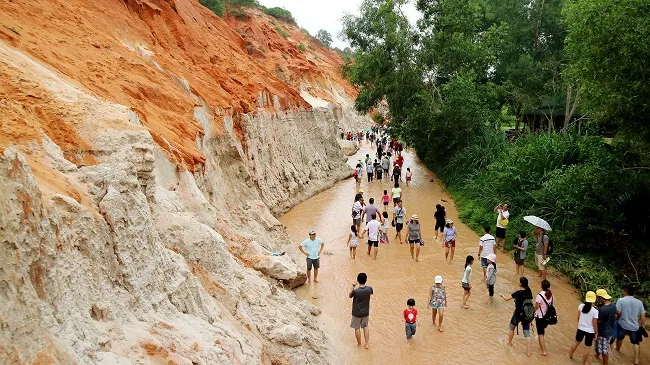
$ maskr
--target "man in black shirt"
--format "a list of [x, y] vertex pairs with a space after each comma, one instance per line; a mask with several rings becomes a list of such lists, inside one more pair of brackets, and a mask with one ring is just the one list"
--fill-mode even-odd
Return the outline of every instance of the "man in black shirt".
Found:
[[616, 308], [615, 304], [611, 303], [611, 297], [605, 289], [598, 289], [596, 293], [598, 301], [601, 305], [599, 309], [598, 324], [598, 337], [596, 341], [596, 355], [597, 359], [602, 354], [603, 365], [607, 365], [609, 356], [610, 346], [610, 339], [613, 335], [614, 331], [614, 325], [616, 317]]
[[351, 328], [355, 329], [355, 335], [357, 342], [357, 346], [361, 346], [361, 329], [363, 329], [365, 344], [365, 348], [369, 349], [369, 331], [368, 326], [370, 302], [370, 298], [373, 293], [372, 287], [365, 285], [367, 281], [367, 275], [364, 273], [359, 273], [356, 282], [352, 284], [352, 288], [349, 294], [349, 298], [353, 298]]

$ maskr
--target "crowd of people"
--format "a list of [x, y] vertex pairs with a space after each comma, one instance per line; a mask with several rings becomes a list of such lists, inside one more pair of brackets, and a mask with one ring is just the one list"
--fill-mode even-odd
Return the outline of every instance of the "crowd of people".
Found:
[[[367, 246], [367, 255], [376, 261], [380, 245], [389, 243], [388, 229], [395, 227], [394, 242], [401, 244], [408, 243], [411, 260], [420, 262], [420, 252], [424, 242], [420, 219], [416, 213], [408, 217], [400, 183], [410, 184], [413, 176], [409, 167], [402, 177], [404, 146], [376, 127], [365, 133], [351, 134], [368, 140], [377, 147], [376, 156], [365, 155], [365, 161], [358, 161], [353, 173], [358, 186], [365, 172], [368, 182], [390, 180], [392, 190], [385, 189], [378, 207], [372, 197], [366, 203], [362, 189], [358, 188], [352, 206], [352, 222], [346, 243], [352, 260], [356, 260], [356, 248], [365, 239]], [[529, 235], [521, 230], [513, 243], [516, 272], [519, 277], [519, 289], [509, 295], [498, 294], [505, 302], [514, 301], [515, 308], [508, 325], [508, 343], [512, 346], [515, 330], [521, 326], [526, 342], [526, 354], [531, 357], [531, 324], [536, 329], [541, 356], [547, 356], [545, 340], [546, 328], [556, 324], [558, 320], [554, 305], [555, 301], [546, 273], [546, 266], [552, 253], [552, 242], [544, 228], [536, 226]], [[645, 310], [642, 302], [634, 297], [634, 287], [625, 287], [624, 296], [614, 303], [605, 288], [587, 292], [583, 302], [578, 308], [575, 341], [569, 351], [569, 357], [573, 356], [578, 347], [583, 343], [582, 363], [586, 365], [594, 343], [596, 357], [608, 365], [611, 343], [619, 350], [626, 335], [633, 346], [636, 365], [640, 360], [640, 343], [645, 333]], [[481, 284], [487, 288], [487, 303], [493, 303], [498, 270], [496, 263], [498, 249], [505, 250], [506, 232], [510, 217], [508, 204], [499, 204], [494, 209], [496, 216], [496, 237], [491, 234], [492, 226], [485, 226], [479, 240], [477, 254], [482, 270]], [[361, 346], [362, 331], [366, 348], [369, 347], [369, 327], [370, 299], [374, 293], [372, 287], [367, 285], [368, 277], [365, 273], [359, 273], [349, 292], [349, 297], [353, 299], [351, 327], [355, 330], [357, 345]], [[448, 218], [444, 206], [437, 204], [433, 218], [435, 222], [434, 237], [444, 248], [446, 262], [453, 262], [458, 233], [452, 219]], [[447, 306], [447, 295], [442, 275], [436, 275], [430, 289], [427, 307], [431, 310], [432, 322], [439, 332], [443, 332], [444, 311]], [[306, 255], [308, 281], [314, 269], [314, 281], [317, 282], [320, 254], [325, 246], [312, 229], [308, 238], [300, 244], [300, 251]], [[475, 257], [467, 254], [462, 273], [459, 277], [463, 292], [461, 308], [468, 309], [473, 286], [473, 268]], [[538, 271], [540, 291], [535, 297], [523, 272], [529, 248], [529, 236], [535, 245], [534, 260]], [[408, 298], [403, 314], [407, 341], [411, 342], [416, 333], [418, 311], [414, 298]], [[341, 131], [341, 138], [348, 138], [349, 133]]]

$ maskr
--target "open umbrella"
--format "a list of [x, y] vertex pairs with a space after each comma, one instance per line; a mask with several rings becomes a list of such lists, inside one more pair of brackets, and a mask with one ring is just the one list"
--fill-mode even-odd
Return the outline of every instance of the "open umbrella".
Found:
[[523, 219], [527, 222], [528, 222], [547, 231], [552, 231], [552, 229], [548, 222], [547, 223], [544, 219], [534, 216], [525, 216]]

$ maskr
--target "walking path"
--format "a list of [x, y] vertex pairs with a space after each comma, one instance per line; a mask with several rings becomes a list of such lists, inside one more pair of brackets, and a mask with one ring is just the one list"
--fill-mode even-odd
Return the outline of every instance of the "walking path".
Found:
[[[482, 283], [482, 271], [478, 259], [475, 263], [472, 295], [469, 301], [470, 309], [461, 309], [463, 290], [460, 283], [465, 256], [469, 254], [477, 257], [479, 236], [461, 222], [452, 200], [444, 191], [433, 174], [410, 151], [405, 153], [404, 171], [409, 166], [413, 172], [413, 179], [409, 187], [402, 183], [404, 205], [409, 215], [418, 214], [422, 225], [422, 236], [425, 242], [420, 255], [421, 263], [411, 260], [408, 245], [395, 243], [395, 228], [389, 229], [390, 244], [380, 244], [377, 261], [368, 256], [364, 241], [360, 240], [356, 261], [351, 260], [345, 245], [351, 225], [351, 206], [358, 188], [352, 177], [296, 206], [280, 219], [296, 244], [305, 239], [310, 228], [314, 228], [326, 246], [320, 261], [319, 284], [306, 285], [296, 290], [298, 296], [321, 308], [323, 312], [319, 319], [335, 349], [331, 362], [337, 364], [475, 364], [482, 363], [505, 364], [579, 364], [568, 359], [569, 348], [573, 342], [577, 326], [577, 308], [580, 302], [576, 289], [561, 279], [550, 276], [560, 323], [546, 329], [547, 357], [541, 357], [534, 330], [532, 358], [525, 356], [525, 341], [520, 327], [512, 349], [507, 344], [508, 324], [514, 309], [513, 302], [504, 303], [498, 296], [499, 292], [508, 296], [517, 289], [518, 280], [512, 255], [501, 253], [497, 259], [498, 271], [493, 305], [487, 305], [487, 289]], [[354, 331], [349, 327], [351, 315], [351, 300], [347, 296], [358, 272], [368, 273], [368, 284], [374, 288], [370, 313], [370, 350], [355, 347]], [[434, 240], [434, 212], [437, 202], [446, 207], [447, 217], [453, 219], [458, 229], [456, 254], [452, 264], [445, 263], [442, 244]], [[445, 311], [444, 332], [438, 332], [432, 325], [430, 312], [427, 308], [428, 293], [436, 275], [442, 275], [447, 289], [448, 307]], [[409, 347], [405, 338], [403, 313], [408, 298], [414, 298], [419, 312], [417, 333]], [[382, 182], [367, 182], [364, 175], [361, 184], [366, 202], [371, 196], [379, 203], [385, 189], [389, 191], [393, 184], [386, 179]], [[632, 364], [632, 347], [626, 337], [621, 355], [614, 351], [609, 364]], [[347, 161], [353, 166], [368, 153], [373, 157], [374, 149], [365, 140], [360, 150]], [[525, 270], [535, 296], [540, 288], [537, 272]], [[650, 363], [650, 347], [648, 339], [642, 343], [642, 362]]]

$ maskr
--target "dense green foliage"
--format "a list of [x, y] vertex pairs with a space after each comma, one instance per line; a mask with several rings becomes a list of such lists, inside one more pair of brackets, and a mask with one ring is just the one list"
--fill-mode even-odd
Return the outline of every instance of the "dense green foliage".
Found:
[[[648, 69], [650, 18], [647, 2], [636, 0], [611, 1], [603, 0], [417, 0], [417, 7], [423, 18], [413, 27], [400, 10], [406, 0], [364, 0], [360, 16], [344, 15], [344, 33], [356, 53], [345, 67], [345, 75], [361, 89], [355, 107], [365, 112], [382, 100], [389, 102], [392, 133], [416, 148], [420, 157], [439, 175], [457, 201], [462, 219], [478, 230], [484, 225], [495, 225], [494, 206], [499, 203], [511, 204], [511, 217], [507, 239], [510, 243], [519, 230], [530, 232], [532, 227], [521, 219], [525, 215], [538, 215], [550, 222], [557, 252], [551, 262], [584, 290], [603, 286], [618, 294], [623, 284], [637, 285], [647, 300], [650, 293], [650, 234], [647, 225], [650, 220], [650, 195], [648, 170], [650, 73]], [[505, 134], [502, 127], [515, 121], [515, 129]]]
[[329, 48], [330, 47], [333, 40], [331, 34], [327, 31], [323, 29], [320, 29], [317, 33], [315, 37], [316, 39], [324, 45]]

